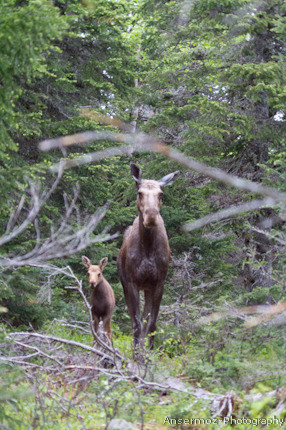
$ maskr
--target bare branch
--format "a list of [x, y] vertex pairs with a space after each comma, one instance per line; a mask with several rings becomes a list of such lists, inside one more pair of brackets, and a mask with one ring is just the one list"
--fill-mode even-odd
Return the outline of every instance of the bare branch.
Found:
[[39, 333], [29, 332], [13, 332], [15, 333], [10, 333], [7, 337], [8, 339], [12, 339], [16, 337], [34, 337], [39, 338], [46, 341], [49, 340], [77, 347], [86, 350], [95, 354], [101, 357], [101, 358], [110, 360], [110, 357], [101, 351], [95, 348], [89, 346], [82, 343], [53, 336], [49, 335], [44, 335]]
[[211, 223], [219, 221], [223, 219], [235, 216], [245, 212], [247, 212], [259, 209], [265, 207], [273, 206], [277, 204], [275, 200], [269, 197], [267, 198], [258, 200], [254, 200], [237, 206], [229, 207], [220, 211], [213, 213], [192, 222], [186, 223], [183, 227], [183, 231], [188, 232], [200, 228]]
[[60, 180], [62, 176], [63, 169], [59, 168], [57, 177], [52, 185], [48, 190], [44, 190], [41, 195], [40, 195], [34, 183], [30, 183], [30, 192], [32, 197], [32, 201], [30, 209], [28, 214], [23, 222], [17, 227], [16, 227], [9, 233], [12, 225], [15, 224], [16, 219], [15, 217], [19, 215], [22, 209], [24, 202], [24, 197], [21, 198], [18, 208], [10, 218], [5, 234], [0, 238], [0, 246], [5, 244], [9, 242], [16, 237], [25, 231], [30, 224], [34, 221], [45, 204], [58, 185]]
[[3, 361], [11, 362], [18, 365], [24, 365], [25, 367], [27, 366], [35, 368], [39, 368], [44, 369], [43, 366], [37, 365], [39, 364], [31, 363], [27, 362], [23, 360], [19, 360], [17, 357], [1, 357], [0, 359]]
[[69, 327], [74, 329], [82, 331], [83, 333], [90, 334], [90, 331], [89, 331], [78, 325], [73, 324], [66, 322], [68, 321], [55, 319], [53, 321], [59, 322], [61, 325], [61, 326], [65, 327]]
[[281, 237], [277, 237], [279, 236], [277, 234], [273, 235], [266, 231], [254, 226], [250, 226], [250, 228], [251, 230], [261, 234], [270, 239], [274, 241], [277, 241], [280, 245], [285, 246], [286, 244], [286, 240], [285, 236], [283, 239], [282, 234], [284, 233], [281, 233]]
[[[33, 249], [24, 255], [8, 257], [1, 257], [0, 262], [1, 266], [5, 268], [12, 267], [21, 267], [27, 265], [41, 268], [43, 263], [53, 259], [66, 257], [76, 253], [95, 243], [102, 242], [116, 238], [119, 234], [117, 233], [111, 235], [106, 233], [106, 229], [100, 234], [92, 237], [92, 233], [104, 217], [108, 206], [104, 207], [99, 209], [92, 215], [87, 218], [84, 225], [76, 231], [72, 231], [72, 227], [68, 223], [71, 213], [70, 208], [69, 208], [62, 221], [58, 230], [51, 234], [51, 236], [42, 243], [38, 241]], [[37, 231], [37, 235], [39, 238], [39, 231]]]
[[10, 218], [7, 224], [6, 230], [6, 234], [9, 232], [14, 225], [16, 220], [21, 212], [25, 202], [27, 196], [23, 195], [20, 200], [18, 205], [15, 211], [11, 213]]
[[104, 150], [89, 154], [69, 160], [63, 160], [59, 163], [52, 166], [52, 171], [57, 171], [84, 164], [94, 162], [107, 157], [112, 157], [127, 154], [131, 155], [133, 151], [142, 152], [153, 152], [162, 154], [171, 159], [180, 163], [184, 166], [190, 169], [198, 172], [206, 176], [220, 181], [239, 189], [254, 193], [258, 193], [269, 197], [278, 202], [286, 202], [286, 193], [280, 192], [273, 188], [262, 185], [258, 183], [229, 174], [218, 168], [211, 167], [186, 156], [181, 152], [174, 148], [169, 147], [155, 138], [142, 132], [129, 134], [123, 133], [118, 133], [104, 130], [106, 131], [90, 131], [73, 135], [42, 141], [39, 146], [41, 150], [46, 151], [55, 148], [69, 146], [75, 144], [86, 144], [96, 140], [108, 140], [125, 143], [125, 146], [118, 146], [107, 148]]
[[[223, 318], [226, 318], [231, 316], [241, 318], [245, 320], [245, 324], [244, 324], [246, 328], [251, 328], [266, 321], [270, 319], [274, 316], [283, 312], [286, 311], [286, 302], [282, 302], [274, 305], [262, 305], [243, 307], [237, 308], [231, 307], [231, 309], [224, 310], [219, 312], [214, 312], [207, 316], [202, 317], [198, 320], [198, 324], [206, 324], [217, 321]], [[256, 317], [252, 317], [250, 320], [246, 320], [246, 316], [248, 315], [252, 315], [255, 314], [262, 314]]]
[[247, 328], [251, 328], [256, 326], [262, 323], [267, 321], [277, 314], [280, 314], [286, 310], [286, 302], [282, 302], [277, 304], [268, 306], [253, 306], [242, 308], [242, 311], [249, 314], [250, 313], [261, 313], [261, 315], [256, 317], [251, 318], [250, 320], [245, 323], [245, 327]]
[[[30, 354], [30, 356], [35, 355], [40, 355], [49, 359], [50, 360], [54, 361], [61, 366], [63, 365], [60, 361], [50, 355], [47, 354], [41, 350], [37, 347], [25, 344], [21, 342], [15, 341], [16, 344], [24, 347], [30, 349], [37, 351], [36, 354]], [[28, 358], [26, 357], [28, 356], [24, 357], [22, 358]], [[17, 358], [19, 358], [18, 356]]]

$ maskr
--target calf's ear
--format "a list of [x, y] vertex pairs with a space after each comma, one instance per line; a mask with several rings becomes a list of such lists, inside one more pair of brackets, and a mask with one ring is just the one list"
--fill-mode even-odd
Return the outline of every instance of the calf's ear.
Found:
[[84, 256], [82, 256], [82, 262], [85, 267], [89, 268], [90, 264], [90, 259], [88, 257]]
[[106, 257], [100, 260], [100, 264], [99, 265], [101, 270], [103, 270], [106, 265], [108, 261], [108, 258]]
[[177, 171], [172, 173], [171, 173], [165, 176], [158, 181], [158, 182], [161, 187], [171, 185], [176, 178], [179, 174], [181, 172]]
[[140, 168], [136, 165], [132, 163], [130, 164], [131, 174], [136, 183], [137, 189], [140, 185], [142, 180], [142, 173]]

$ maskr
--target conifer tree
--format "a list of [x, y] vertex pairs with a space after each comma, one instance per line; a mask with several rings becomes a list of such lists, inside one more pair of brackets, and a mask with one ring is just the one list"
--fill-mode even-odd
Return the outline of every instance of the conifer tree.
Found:
[[181, 145], [188, 154], [206, 156], [211, 152], [211, 158], [225, 156], [232, 158], [239, 157], [241, 164], [236, 166], [237, 171], [256, 170], [258, 164], [267, 161], [269, 148], [279, 149], [283, 140], [283, 127], [285, 123], [285, 56], [285, 31], [282, 24], [285, 20], [285, 6], [283, 1], [267, 1], [253, 2], [248, 0], [220, 1], [207, 1], [203, 0], [174, 2], [161, 1], [154, 3], [147, 0], [143, 6], [142, 11], [146, 24], [146, 30], [143, 34], [143, 50], [149, 61], [150, 72], [145, 79], [150, 90], [145, 100], [156, 108], [158, 113], [149, 123], [149, 129], [155, 128], [160, 131], [167, 141]]

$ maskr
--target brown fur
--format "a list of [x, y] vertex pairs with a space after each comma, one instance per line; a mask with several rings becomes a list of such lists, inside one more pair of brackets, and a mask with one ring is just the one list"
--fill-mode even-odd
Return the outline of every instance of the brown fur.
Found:
[[[141, 179], [141, 170], [135, 165], [131, 165], [131, 173], [136, 182], [138, 190], [137, 205], [139, 214], [132, 224], [125, 232], [123, 243], [118, 256], [117, 262], [120, 278], [123, 286], [126, 303], [132, 322], [132, 326], [135, 346], [142, 344], [146, 335], [151, 333], [150, 340], [150, 347], [152, 350], [154, 343], [154, 333], [156, 329], [156, 323], [163, 292], [164, 284], [169, 264], [170, 254], [168, 239], [163, 219], [159, 213], [162, 205], [161, 197], [163, 193], [161, 188], [162, 186], [171, 184], [179, 172], [175, 172], [166, 176], [159, 181]], [[145, 302], [143, 313], [143, 326], [141, 321], [139, 301], [139, 290], [144, 290]]]
[[112, 340], [111, 325], [112, 314], [115, 304], [115, 297], [112, 288], [106, 279], [103, 277], [102, 272], [108, 261], [106, 257], [101, 260], [99, 265], [92, 265], [87, 257], [82, 256], [82, 261], [85, 266], [88, 270], [88, 278], [91, 289], [91, 308], [93, 319], [94, 329], [97, 334], [100, 318], [102, 318], [104, 331], [106, 332], [110, 340]]

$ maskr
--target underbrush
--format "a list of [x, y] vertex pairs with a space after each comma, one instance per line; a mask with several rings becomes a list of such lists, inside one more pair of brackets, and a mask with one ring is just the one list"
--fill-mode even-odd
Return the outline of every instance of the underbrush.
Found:
[[161, 342], [160, 352], [162, 362], [174, 362], [177, 373], [183, 372], [185, 377], [189, 377], [192, 382], [207, 389], [212, 390], [215, 385], [218, 390], [230, 389], [247, 392], [258, 383], [264, 383], [272, 389], [286, 383], [285, 359], [286, 351], [284, 327], [270, 327], [261, 326], [251, 329], [244, 328], [242, 324], [227, 320], [216, 323], [210, 323], [206, 326], [195, 327], [192, 333], [187, 333], [182, 329], [169, 325], [165, 329], [158, 332], [157, 345]]
[[[247, 331], [236, 325], [226, 337], [226, 322], [199, 328], [192, 336], [173, 327], [165, 326], [157, 335], [155, 352], [148, 352], [140, 366], [132, 361], [132, 338], [114, 327], [114, 344], [125, 356], [128, 364], [117, 371], [113, 368], [91, 373], [91, 367], [98, 364], [97, 357], [68, 345], [53, 345], [55, 357], [66, 367], [53, 370], [53, 364], [45, 369], [46, 358], [36, 357], [30, 360], [31, 366], [23, 371], [20, 363], [6, 362], [2, 366], [2, 388], [0, 392], [2, 403], [0, 414], [3, 428], [14, 430], [39, 429], [83, 429], [94, 430], [107, 428], [112, 420], [120, 419], [133, 424], [134, 428], [155, 429], [171, 428], [192, 429], [216, 429], [219, 422], [223, 428], [252, 429], [256, 420], [272, 419], [274, 415], [281, 419], [286, 418], [285, 401], [286, 396], [285, 353], [282, 330], [269, 328], [267, 336], [261, 327]], [[63, 326], [61, 321], [45, 326], [44, 334], [72, 340], [87, 345], [92, 345], [92, 335]], [[231, 398], [233, 402], [231, 418], [238, 420], [230, 425], [222, 414], [215, 418], [218, 408], [213, 404], [217, 394], [221, 400]], [[11, 345], [5, 341], [3, 329], [1, 341], [8, 358], [13, 356]], [[282, 428], [279, 423], [272, 422], [270, 429]], [[131, 377], [135, 370], [140, 378]]]

